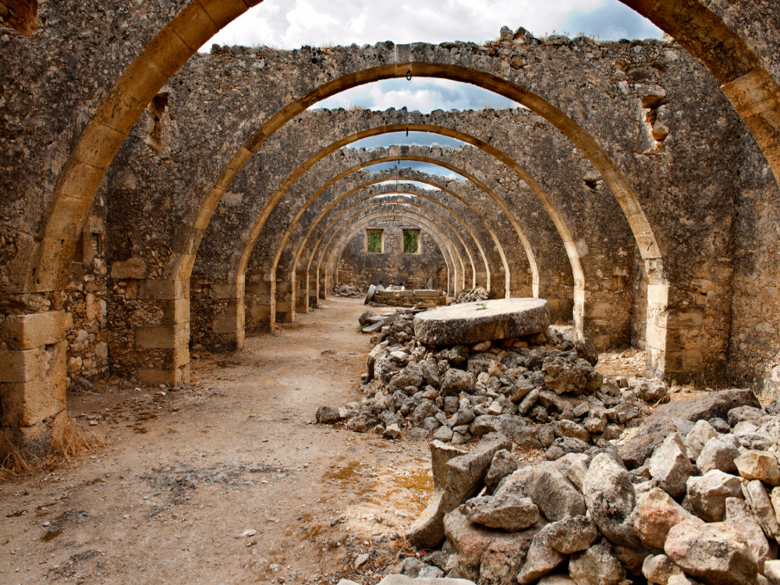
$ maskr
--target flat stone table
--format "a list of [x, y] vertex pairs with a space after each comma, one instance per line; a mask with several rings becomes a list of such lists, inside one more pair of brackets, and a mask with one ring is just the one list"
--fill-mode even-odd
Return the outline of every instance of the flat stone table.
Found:
[[420, 342], [431, 345], [448, 345], [469, 344], [537, 334], [546, 330], [550, 322], [548, 303], [544, 300], [532, 298], [514, 298], [465, 303], [434, 309], [418, 314], [414, 320], [414, 334]]

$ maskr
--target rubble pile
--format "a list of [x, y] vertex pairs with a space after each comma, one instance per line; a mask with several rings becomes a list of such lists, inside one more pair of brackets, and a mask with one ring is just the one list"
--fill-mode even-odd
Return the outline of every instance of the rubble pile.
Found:
[[602, 439], [616, 439], [625, 428], [638, 425], [651, 410], [645, 401], [657, 402], [669, 392], [663, 382], [638, 378], [628, 380], [627, 388], [621, 389], [613, 380], [605, 380], [594, 368], [598, 358], [595, 349], [588, 339], [574, 340], [562, 335], [554, 328], [527, 337], [452, 346], [425, 346], [414, 337], [414, 313], [397, 313], [377, 339], [378, 343], [367, 357], [367, 372], [364, 376], [367, 399], [360, 404], [352, 403], [339, 410], [338, 418], [330, 417], [330, 422], [343, 422], [355, 432], [373, 432], [394, 437], [405, 431], [411, 438], [430, 438], [457, 445], [498, 430], [512, 438], [515, 444], [526, 448], [545, 449], [549, 459], [571, 452], [581, 452]]
[[[780, 406], [773, 402], [765, 411], [748, 389], [718, 391], [697, 399], [660, 406], [637, 431], [635, 441], [602, 443], [531, 466], [524, 465], [513, 453], [510, 438], [498, 432], [487, 435], [469, 451], [436, 441], [431, 444], [435, 496], [405, 537], [420, 548], [435, 549], [447, 538], [440, 550], [401, 567], [402, 572], [464, 578], [483, 584], [614, 585], [642, 582], [673, 585], [703, 583], [721, 585], [770, 584], [780, 583], [780, 563], [777, 559], [780, 501]], [[627, 465], [621, 453], [635, 454], [638, 440], [653, 446], [638, 466]], [[678, 429], [662, 436], [655, 432], [668, 424]]]
[[357, 286], [344, 284], [345, 285], [334, 285], [333, 289], [333, 293], [335, 296], [349, 298], [362, 298], [364, 295], [363, 291]]
[[453, 299], [448, 302], [448, 305], [460, 304], [463, 303], [481, 301], [485, 301], [489, 299], [488, 291], [483, 287], [477, 287], [462, 291], [456, 295]]

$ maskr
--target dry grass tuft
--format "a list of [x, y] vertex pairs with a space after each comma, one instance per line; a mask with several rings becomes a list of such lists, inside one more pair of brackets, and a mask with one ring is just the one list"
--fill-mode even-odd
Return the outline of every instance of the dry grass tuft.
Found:
[[109, 443], [104, 437], [89, 429], [85, 429], [76, 419], [69, 419], [66, 425], [62, 444], [50, 450], [42, 459], [22, 452], [12, 444], [9, 448], [10, 452], [0, 464], [0, 483], [40, 473], [45, 473], [57, 468], [70, 465], [77, 459], [106, 447]]

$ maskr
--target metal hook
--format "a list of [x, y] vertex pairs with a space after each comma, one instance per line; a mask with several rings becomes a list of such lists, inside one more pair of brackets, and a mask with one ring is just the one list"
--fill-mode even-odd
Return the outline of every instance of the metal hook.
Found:
[[412, 77], [411, 69], [409, 69], [406, 74], [406, 77], [407, 81], [411, 81]]

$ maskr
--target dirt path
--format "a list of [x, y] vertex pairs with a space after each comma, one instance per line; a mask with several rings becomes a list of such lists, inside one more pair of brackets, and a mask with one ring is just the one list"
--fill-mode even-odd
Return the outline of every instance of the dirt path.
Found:
[[[404, 529], [422, 509], [431, 489], [426, 443], [395, 442], [312, 424], [316, 408], [323, 403], [339, 406], [362, 397], [357, 385], [364, 367], [369, 338], [356, 333], [358, 315], [365, 309], [359, 300], [328, 300], [327, 308], [299, 316], [298, 323], [282, 327], [281, 335], [249, 338], [242, 354], [193, 361], [194, 384], [179, 390], [139, 387], [120, 381], [109, 382], [98, 392], [72, 397], [69, 412], [107, 438], [110, 446], [53, 473], [0, 484], [0, 584], [57, 581], [83, 583], [276, 583], [336, 582], [342, 574], [373, 584], [375, 571], [395, 560]], [[356, 573], [355, 562], [364, 561]]]

